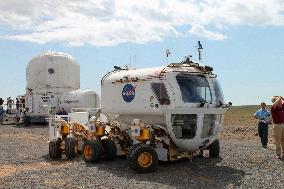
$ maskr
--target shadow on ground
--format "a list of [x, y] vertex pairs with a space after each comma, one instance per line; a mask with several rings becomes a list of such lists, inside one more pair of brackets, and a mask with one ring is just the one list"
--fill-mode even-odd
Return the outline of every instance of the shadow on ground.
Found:
[[160, 183], [169, 186], [181, 188], [187, 187], [188, 188], [226, 188], [229, 186], [237, 186], [241, 185], [241, 181], [245, 175], [244, 171], [225, 166], [218, 165], [223, 159], [196, 158], [193, 159], [193, 161], [186, 160], [182, 160], [174, 162], [160, 163], [156, 172], [152, 173], [144, 174], [138, 174], [128, 168], [126, 159], [119, 158], [113, 162], [103, 162], [100, 164], [87, 164], [86, 167], [96, 167], [99, 171], [103, 171], [110, 172], [114, 175], [118, 177], [123, 177], [128, 180], [133, 179], [138, 181]]
[[144, 174], [139, 174], [129, 169], [126, 158], [124, 157], [119, 157], [114, 161], [103, 161], [99, 163], [95, 164], [86, 164], [82, 158], [82, 156], [78, 156], [74, 159], [70, 160], [71, 161], [67, 160], [63, 157], [60, 161], [54, 161], [50, 159], [48, 155], [45, 155], [40, 158], [42, 158], [53, 165], [57, 165], [69, 163], [79, 163], [84, 170], [84, 164], [89, 171], [95, 171], [111, 173], [109, 174], [124, 180], [129, 180], [130, 183], [133, 182], [143, 183], [148, 182], [153, 183], [157, 183], [171, 187], [184, 188], [224, 188], [240, 186], [242, 184], [242, 180], [245, 176], [245, 172], [243, 170], [235, 169], [234, 168], [222, 165], [222, 158], [214, 159], [206, 157], [201, 158], [197, 157], [192, 160], [183, 160], [171, 162], [160, 162], [156, 172]]

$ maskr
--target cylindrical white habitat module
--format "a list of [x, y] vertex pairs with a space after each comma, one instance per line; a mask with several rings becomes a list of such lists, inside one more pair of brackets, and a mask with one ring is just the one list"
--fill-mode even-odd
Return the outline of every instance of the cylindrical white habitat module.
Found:
[[44, 88], [57, 88], [73, 90], [80, 88], [80, 67], [76, 60], [71, 56], [67, 54], [59, 52], [49, 51], [47, 52], [35, 57], [28, 63], [26, 71], [27, 86], [26, 87], [27, 89], [38, 90]]
[[26, 73], [26, 107], [30, 108], [30, 113], [31, 117], [36, 118], [35, 122], [42, 122], [43, 117], [47, 117], [49, 112], [56, 112], [60, 107], [60, 100], [63, 94], [80, 88], [80, 66], [75, 59], [71, 56], [67, 54], [59, 52], [51, 51], [42, 54], [31, 59], [27, 66]]
[[60, 106], [66, 110], [67, 112], [71, 112], [71, 108], [99, 108], [100, 106], [100, 100], [99, 96], [95, 91], [90, 89], [85, 89], [87, 90], [78, 90], [64, 93], [61, 99]]

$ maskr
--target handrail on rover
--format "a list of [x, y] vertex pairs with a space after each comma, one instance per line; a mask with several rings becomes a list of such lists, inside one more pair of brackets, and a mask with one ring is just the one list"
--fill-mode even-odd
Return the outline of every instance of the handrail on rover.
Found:
[[[96, 114], [100, 112], [100, 108], [71, 108], [71, 113], [80, 112], [88, 112], [90, 116], [96, 115]], [[70, 119], [70, 116], [68, 115], [58, 115], [54, 114], [56, 115], [48, 115], [50, 116], [44, 119], [47, 121], [49, 121], [51, 119], [61, 118], [68, 121], [69, 123]]]
[[126, 69], [115, 69], [111, 71], [110, 71], [103, 76], [101, 80], [101, 85], [103, 85], [103, 82], [107, 76], [111, 75], [113, 73], [118, 72], [124, 70], [128, 70]]
[[100, 108], [72, 108], [71, 111], [71, 113], [78, 112], [87, 112], [91, 115], [96, 115], [100, 110]]
[[[161, 79], [162, 75], [163, 74], [167, 72], [165, 71], [169, 68], [188, 67], [194, 67], [199, 69], [202, 73], [207, 74], [211, 76], [217, 77], [217, 75], [212, 73], [212, 71], [206, 69], [206, 66], [200, 66], [199, 63], [195, 63], [191, 61], [189, 62], [181, 61], [183, 62], [177, 63], [173, 63], [169, 64], [162, 69], [159, 75], [159, 79]], [[191, 73], [193, 72], [188, 72]]]
[[56, 119], [60, 118], [69, 122], [70, 122], [70, 116], [68, 115], [48, 115], [50, 116], [44, 119], [48, 122], [50, 122], [48, 121], [52, 119]]

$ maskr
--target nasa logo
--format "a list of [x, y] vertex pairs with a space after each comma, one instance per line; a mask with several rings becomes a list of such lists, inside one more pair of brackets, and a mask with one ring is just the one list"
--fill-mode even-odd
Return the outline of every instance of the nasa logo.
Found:
[[135, 87], [130, 84], [126, 84], [123, 88], [122, 92], [122, 96], [125, 102], [130, 103], [135, 97], [135, 93], [136, 85]]

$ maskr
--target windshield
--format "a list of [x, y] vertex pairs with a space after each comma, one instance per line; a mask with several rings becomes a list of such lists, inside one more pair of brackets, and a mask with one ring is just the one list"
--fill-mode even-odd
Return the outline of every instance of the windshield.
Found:
[[216, 78], [212, 78], [212, 82], [214, 89], [215, 94], [216, 102], [222, 102], [222, 104], [224, 100], [223, 96], [223, 93], [219, 83], [217, 79]]
[[181, 75], [177, 75], [176, 78], [180, 88], [183, 101], [186, 102], [191, 102], [195, 103], [204, 102], [212, 102], [212, 98], [210, 88], [207, 80], [205, 76], [201, 75], [185, 75], [179, 74]]

